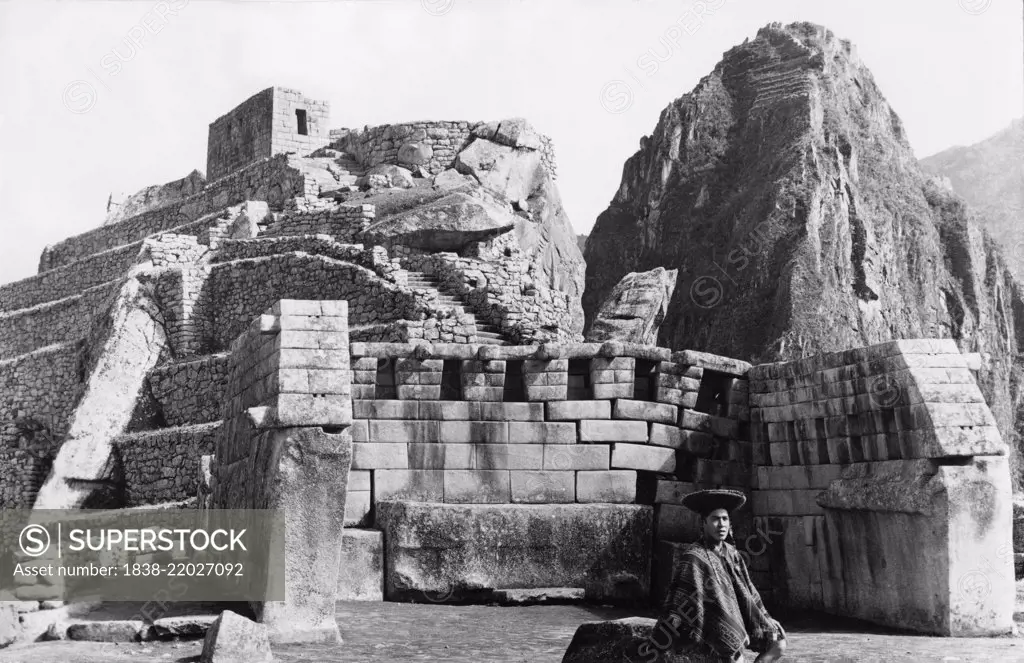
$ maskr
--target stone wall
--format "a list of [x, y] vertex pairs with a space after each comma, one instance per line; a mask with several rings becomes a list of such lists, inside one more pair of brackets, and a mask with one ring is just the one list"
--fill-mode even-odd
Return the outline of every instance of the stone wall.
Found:
[[350, 131], [333, 144], [336, 148], [349, 153], [365, 166], [370, 167], [383, 163], [399, 164], [398, 151], [405, 143], [416, 143], [428, 147], [431, 155], [423, 167], [435, 174], [453, 166], [456, 156], [472, 139], [472, 129], [477, 123], [462, 121], [438, 121], [434, 122], [417, 122], [375, 126]]
[[[5, 446], [16, 439], [15, 419], [22, 416], [30, 416], [45, 420], [51, 424], [53, 433], [59, 435], [65, 432], [74, 407], [84, 387], [85, 373], [84, 357], [81, 344], [76, 342], [46, 348], [20, 356], [12, 360], [0, 361], [0, 439]], [[13, 473], [1, 472], [0, 480], [18, 481]]]
[[87, 334], [94, 318], [107, 308], [118, 290], [124, 284], [122, 279], [90, 288], [78, 295], [10, 313], [0, 314], [0, 359], [7, 359], [51, 345], [74, 341]]
[[34, 497], [45, 480], [52, 463], [51, 457], [45, 453], [23, 448], [0, 448], [0, 465], [3, 469], [0, 479], [0, 509], [26, 509], [31, 508]]
[[[484, 122], [450, 121], [435, 121], [382, 125], [350, 130], [335, 130], [331, 131], [332, 147], [349, 153], [365, 166], [370, 167], [383, 163], [399, 165], [411, 165], [399, 159], [399, 150], [408, 143], [417, 144], [420, 155], [428, 155], [419, 165], [434, 175], [455, 165], [456, 157], [474, 138], [474, 130], [483, 126]], [[549, 137], [538, 134], [541, 144], [540, 148], [542, 163], [553, 179], [556, 179], [557, 169], [553, 143]]]
[[372, 224], [375, 217], [375, 206], [368, 204], [340, 204], [330, 200], [317, 200], [315, 204], [300, 210], [290, 210], [283, 212], [262, 236], [266, 237], [326, 234], [340, 242], [352, 244], [361, 242], [361, 233]]
[[[612, 343], [528, 346], [429, 345], [420, 346], [353, 343], [354, 470], [371, 472], [372, 495], [361, 523], [369, 522], [372, 503], [395, 499], [453, 503], [654, 503], [659, 483], [678, 477], [707, 484], [749, 486], [752, 449], [746, 440], [745, 407], [729, 412], [723, 398], [699, 403], [704, 412], [694, 410], [706, 375], [705, 389], [739, 383], [747, 365], [703, 354]], [[671, 538], [681, 534], [676, 511], [658, 508], [659, 536]]]
[[760, 450], [753, 502], [754, 513], [765, 519], [768, 572], [777, 604], [820, 610], [941, 635], [978, 635], [1008, 632], [1012, 624], [1013, 592], [1010, 487], [1005, 445], [966, 361], [953, 340], [903, 340], [786, 363], [757, 366], [750, 370], [751, 440]]
[[274, 88], [268, 88], [254, 95], [209, 125], [207, 163], [207, 176], [210, 182], [216, 180], [256, 160], [272, 156], [271, 150], [273, 121]]
[[193, 360], [163, 365], [155, 369], [149, 377], [150, 392], [158, 403], [165, 422], [168, 426], [181, 426], [189, 424], [219, 421], [226, 383], [229, 358], [227, 354], [222, 353]]
[[221, 422], [217, 422], [126, 434], [115, 438], [113, 443], [121, 460], [123, 474], [125, 506], [132, 507], [177, 501], [196, 494], [199, 458], [203, 455], [213, 453]]
[[306, 195], [307, 181], [301, 171], [290, 164], [288, 155], [281, 155], [259, 161], [210, 184], [200, 193], [184, 200], [137, 216], [115, 224], [100, 227], [62, 241], [45, 249], [40, 260], [40, 273], [45, 272], [77, 260], [118, 247], [138, 242], [151, 235], [172, 230], [186, 235], [180, 227], [191, 223], [203, 216], [249, 200], [265, 201], [278, 210], [288, 198]]
[[401, 319], [417, 319], [430, 309], [410, 291], [385, 280], [373, 271], [351, 263], [322, 256], [299, 253], [290, 253], [214, 265], [206, 286], [207, 308], [212, 321], [213, 336], [210, 342], [210, 351], [218, 351], [227, 347], [247, 326], [249, 321], [280, 299], [305, 299], [320, 297], [347, 300], [349, 320], [353, 326], [381, 324]]
[[0, 311], [9, 312], [68, 297], [79, 294], [84, 290], [118, 279], [138, 260], [142, 245], [139, 241], [131, 244], [104, 251], [78, 260], [74, 264], [43, 272], [34, 276], [0, 286]]

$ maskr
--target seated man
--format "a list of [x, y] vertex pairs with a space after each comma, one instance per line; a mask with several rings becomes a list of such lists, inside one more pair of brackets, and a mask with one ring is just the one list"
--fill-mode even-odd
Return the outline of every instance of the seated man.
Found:
[[700, 514], [703, 528], [701, 540], [689, 546], [678, 556], [664, 607], [664, 615], [659, 621], [652, 636], [654, 647], [665, 651], [664, 660], [716, 663], [742, 661], [744, 647], [760, 653], [754, 663], [771, 663], [782, 657], [786, 647], [785, 633], [781, 625], [769, 616], [750, 578], [745, 562], [735, 547], [725, 541], [731, 530], [729, 513], [743, 505], [747, 498], [741, 493], [728, 490], [704, 490], [687, 495], [683, 500], [684, 505]]

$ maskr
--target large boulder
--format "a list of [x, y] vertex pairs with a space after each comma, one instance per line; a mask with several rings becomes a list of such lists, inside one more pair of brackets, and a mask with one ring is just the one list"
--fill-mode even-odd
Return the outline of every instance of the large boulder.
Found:
[[476, 139], [457, 156], [456, 167], [459, 171], [473, 176], [484, 186], [501, 194], [510, 201], [526, 198], [540, 183], [543, 173], [541, 169], [542, 157], [539, 151], [528, 149], [522, 149], [500, 144], [484, 139]]
[[541, 149], [542, 143], [539, 135], [525, 118], [511, 118], [507, 119], [480, 124], [474, 128], [473, 135], [494, 142], [512, 147], [519, 147], [536, 150]]
[[[514, 588], [584, 588], [586, 599], [629, 602], [647, 599], [649, 584], [653, 514], [651, 506], [628, 504], [442, 504], [407, 501], [378, 502], [375, 527], [384, 531], [385, 553], [385, 597], [389, 600], [453, 600], [486, 598], [491, 590]], [[502, 488], [484, 484], [479, 490]]]
[[479, 196], [474, 196], [469, 192], [455, 192], [440, 199], [379, 221], [364, 231], [364, 236], [368, 241], [385, 245], [396, 244], [432, 251], [444, 251], [459, 252], [466, 244], [487, 240], [510, 231], [516, 226], [510, 211], [503, 209]]
[[652, 658], [651, 654], [657, 655], [658, 651], [656, 644], [663, 644], [664, 636], [657, 643], [652, 639], [656, 623], [655, 619], [639, 617], [632, 617], [612, 621], [596, 622], [587, 622], [578, 627], [561, 663], [620, 663], [624, 661], [658, 661], [657, 657]]
[[367, 170], [364, 175], [356, 180], [356, 186], [367, 188], [380, 188], [384, 187], [397, 188], [411, 188], [415, 186], [412, 173], [408, 169], [391, 164], [379, 164]]
[[513, 203], [522, 211], [516, 215], [516, 235], [534, 281], [540, 285], [565, 293], [569, 306], [572, 332], [581, 335], [583, 328], [583, 310], [581, 304], [584, 288], [585, 266], [573, 228], [565, 211], [552, 175], [543, 159], [539, 136], [525, 120], [513, 119], [479, 125], [474, 130], [474, 140], [458, 154], [455, 165], [459, 172], [472, 176], [485, 187]]
[[398, 151], [397, 158], [400, 164], [415, 166], [427, 164], [433, 156], [433, 149], [429, 144], [417, 142], [409, 142], [402, 144]]
[[618, 284], [601, 307], [586, 334], [587, 342], [602, 342], [611, 340], [656, 346], [659, 327], [665, 316], [675, 288], [678, 270], [669, 270], [659, 267], [648, 272], [627, 274]]

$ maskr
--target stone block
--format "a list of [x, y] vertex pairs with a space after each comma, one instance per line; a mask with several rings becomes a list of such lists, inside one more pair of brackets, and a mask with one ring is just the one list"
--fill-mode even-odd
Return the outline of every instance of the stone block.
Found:
[[409, 469], [476, 469], [476, 456], [474, 444], [422, 443], [410, 443], [408, 447]]
[[377, 526], [384, 531], [386, 594], [387, 600], [423, 599], [423, 595], [442, 595], [457, 600], [489, 594], [491, 589], [515, 587], [583, 587], [587, 601], [646, 601], [650, 584], [652, 507], [622, 504], [419, 504], [411, 502], [390, 502], [377, 506]]
[[359, 470], [396, 469], [405, 469], [409, 468], [408, 445], [403, 443], [384, 443], [371, 442], [367, 443], [356, 443], [352, 444], [353, 452], [352, 468]]
[[372, 471], [367, 471], [351, 470], [349, 474], [348, 487], [349, 492], [367, 491], [371, 490], [371, 485]]
[[354, 420], [352, 426], [348, 429], [354, 442], [369, 442], [369, 437], [368, 422], [365, 420]]
[[581, 400], [569, 401], [564, 400], [547, 402], [547, 420], [552, 421], [568, 421], [588, 419], [610, 419], [612, 410], [611, 400]]
[[579, 438], [581, 442], [629, 442], [646, 443], [648, 439], [648, 423], [639, 421], [612, 420], [608, 421], [596, 420], [581, 420], [579, 426]]
[[613, 444], [611, 464], [612, 469], [630, 469], [673, 474], [676, 468], [676, 453], [674, 449], [653, 446], [623, 443]]
[[632, 372], [635, 368], [635, 358], [631, 357], [615, 357], [611, 358], [595, 357], [591, 361], [590, 366], [591, 372], [598, 371], [623, 370]]
[[409, 401], [417, 406], [417, 418], [427, 420], [454, 421], [460, 421], [473, 419], [473, 403], [462, 401]]
[[680, 415], [680, 428], [702, 432], [722, 437], [733, 439], [739, 439], [739, 422], [735, 420], [689, 410], [683, 410]]
[[359, 419], [419, 419], [419, 401], [388, 400], [366, 400], [353, 402], [353, 416]]
[[[524, 422], [539, 422], [544, 420], [545, 403], [497, 403], [479, 402], [467, 404], [471, 406], [472, 419], [491, 421]], [[548, 406], [555, 406], [558, 402], [551, 402]]]
[[509, 472], [512, 502], [516, 503], [537, 504], [572, 503], [576, 501], [576, 472], [570, 471], [537, 471], [513, 470]]
[[525, 388], [527, 400], [533, 402], [565, 400], [567, 393], [567, 385], [557, 386], [531, 386], [527, 385]]
[[267, 627], [272, 643], [304, 642], [339, 643], [340, 635], [334, 615], [335, 595], [338, 580], [348, 479], [353, 455], [351, 437], [345, 434], [329, 434], [319, 428], [274, 429], [259, 445], [253, 466], [263, 468], [260, 485], [273, 486], [263, 502], [264, 508], [277, 509], [288, 524], [284, 544], [287, 551], [282, 578], [285, 584], [285, 600], [257, 603], [254, 607], [255, 617]]
[[467, 401], [484, 402], [492, 402], [497, 403], [502, 401], [504, 397], [504, 391], [502, 387], [470, 386], [463, 387], [463, 396]]
[[362, 491], [349, 491], [346, 501], [344, 520], [345, 527], [360, 526], [368, 524], [372, 505], [372, 493], [369, 489]]
[[548, 470], [608, 470], [610, 467], [611, 445], [597, 444], [588, 445], [572, 444], [570, 445], [544, 445], [543, 469]]
[[440, 442], [438, 421], [381, 420], [370, 420], [368, 423], [370, 440], [375, 443], [423, 443]]
[[402, 400], [440, 400], [441, 390], [440, 385], [405, 385], [399, 384], [396, 388], [398, 398]]
[[592, 385], [592, 393], [594, 399], [631, 399], [634, 394], [634, 384], [631, 380], [630, 382], [600, 383], [596, 383]]
[[508, 422], [508, 442], [519, 444], [575, 444], [577, 440], [577, 433], [576, 424], [571, 422], [554, 423], [540, 422]]
[[322, 395], [285, 393], [277, 396], [275, 412], [276, 424], [279, 427], [340, 426], [349, 426], [352, 421], [352, 402], [349, 394], [332, 394]]
[[637, 473], [632, 470], [608, 470], [604, 471], [580, 471], [576, 473], [576, 500], [581, 503], [632, 503], [636, 500], [637, 480]]
[[374, 478], [374, 501], [378, 503], [384, 500], [408, 500], [428, 502], [442, 502], [444, 495], [444, 470], [428, 469], [398, 469], [394, 470], [376, 470]]
[[482, 443], [504, 444], [508, 442], [508, 426], [507, 422], [485, 421], [440, 421], [439, 426], [439, 442], [457, 444]]
[[343, 533], [342, 553], [337, 594], [337, 601], [383, 601], [384, 577], [383, 579], [384, 555], [383, 532], [371, 529], [352, 529], [346, 528]]
[[693, 482], [682, 482], [663, 479], [657, 481], [655, 502], [659, 504], [673, 504], [682, 505], [682, 498], [691, 493], [696, 492], [699, 488]]
[[743, 361], [702, 352], [685, 350], [673, 353], [671, 361], [675, 363], [733, 375], [737, 377], [745, 377], [751, 368], [751, 364]]
[[675, 424], [678, 416], [678, 408], [669, 404], [623, 399], [619, 399], [614, 402], [613, 415], [614, 419], [640, 420], [665, 424]]
[[538, 444], [481, 444], [475, 446], [476, 458], [476, 468], [483, 470], [539, 470], [543, 469], [544, 445]]
[[444, 470], [444, 502], [466, 504], [509, 503], [511, 499], [510, 479], [508, 470]]

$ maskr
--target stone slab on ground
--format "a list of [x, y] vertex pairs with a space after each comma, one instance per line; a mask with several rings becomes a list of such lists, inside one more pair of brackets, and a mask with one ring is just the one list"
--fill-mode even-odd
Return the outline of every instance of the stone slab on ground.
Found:
[[146, 626], [142, 620], [111, 620], [109, 621], [97, 621], [75, 622], [69, 624], [66, 630], [68, 640], [81, 640], [97, 642], [133, 642], [140, 641]]
[[588, 600], [631, 601], [645, 598], [649, 588], [650, 544], [653, 512], [650, 506], [625, 504], [433, 504], [404, 501], [385, 501], [377, 504], [376, 527], [384, 531], [386, 599], [423, 601], [424, 597], [445, 596], [457, 601], [509, 587], [585, 587]]
[[570, 603], [583, 601], [585, 596], [585, 588], [534, 588], [530, 589], [498, 589], [494, 591], [493, 597], [500, 605], [507, 606]]

